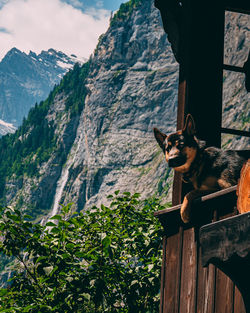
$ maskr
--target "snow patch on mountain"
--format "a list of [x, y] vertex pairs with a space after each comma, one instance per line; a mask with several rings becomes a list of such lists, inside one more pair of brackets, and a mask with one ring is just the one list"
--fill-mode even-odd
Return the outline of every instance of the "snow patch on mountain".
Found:
[[5, 122], [6, 121], [0, 120], [0, 136], [6, 135], [6, 134], [10, 133], [14, 133], [16, 131], [16, 127], [13, 124]]

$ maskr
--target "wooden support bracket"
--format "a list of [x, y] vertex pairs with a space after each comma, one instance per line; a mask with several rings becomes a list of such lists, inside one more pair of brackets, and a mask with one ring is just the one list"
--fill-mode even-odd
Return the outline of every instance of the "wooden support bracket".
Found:
[[246, 313], [250, 313], [250, 213], [245, 213], [203, 226], [200, 230], [199, 237], [202, 254], [201, 256], [202, 260], [202, 265], [205, 267], [212, 263], [213, 264], [231, 278], [241, 292], [244, 302], [246, 310]]

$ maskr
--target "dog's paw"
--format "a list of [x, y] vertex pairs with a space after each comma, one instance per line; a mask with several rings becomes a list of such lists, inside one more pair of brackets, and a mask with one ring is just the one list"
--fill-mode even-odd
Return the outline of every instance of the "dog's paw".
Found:
[[180, 211], [182, 221], [185, 223], [191, 222], [190, 221], [190, 217], [191, 213], [190, 202], [186, 199], [188, 198], [184, 197], [183, 203], [182, 203]]

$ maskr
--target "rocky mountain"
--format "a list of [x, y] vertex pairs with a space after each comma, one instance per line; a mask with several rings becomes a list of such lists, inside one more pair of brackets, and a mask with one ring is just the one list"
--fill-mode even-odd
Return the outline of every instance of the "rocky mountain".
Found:
[[[13, 47], [5, 56], [0, 63], [0, 119], [15, 126], [21, 125], [24, 117], [26, 117], [31, 107], [48, 97], [49, 92], [53, 89], [54, 85], [59, 83], [63, 76], [76, 62], [81, 61], [74, 55], [68, 56], [62, 52], [51, 49], [47, 51], [43, 51], [39, 54], [32, 52], [27, 54]], [[1, 125], [0, 134], [4, 134], [8, 129], [4, 129]]]
[[[177, 109], [178, 64], [176, 63], [162, 26], [159, 12], [154, 6], [153, 1], [131, 0], [127, 3], [122, 5], [111, 21], [108, 31], [102, 36], [90, 60], [81, 67], [77, 66], [66, 74], [59, 85], [51, 92], [47, 100], [42, 102], [30, 111], [28, 117], [14, 135], [4, 136], [0, 141], [0, 194], [3, 204], [13, 205], [23, 209], [37, 218], [47, 215], [55, 214], [59, 208], [59, 204], [73, 202], [77, 211], [87, 206], [104, 202], [107, 195], [117, 190], [135, 192], [139, 192], [145, 197], [156, 195], [168, 202], [170, 195], [170, 189], [173, 173], [168, 169], [162, 153], [153, 138], [152, 129], [155, 125], [167, 133], [175, 130]], [[247, 120], [241, 118], [236, 126], [245, 128]], [[229, 124], [233, 117], [230, 113], [224, 121]], [[235, 102], [240, 93], [235, 92]], [[245, 103], [240, 109], [244, 110]], [[235, 85], [235, 80], [230, 78]]]
[[[88, 64], [88, 76], [83, 78], [82, 70], [77, 67], [66, 75], [59, 86], [51, 94], [49, 99], [30, 112], [26, 122], [15, 135], [2, 140], [12, 142], [12, 149], [19, 151], [19, 161], [12, 153], [11, 160], [4, 154], [0, 157], [13, 166], [4, 180], [2, 174], [2, 197], [5, 203], [27, 208], [29, 212], [47, 212], [52, 209], [56, 212], [59, 203], [73, 201], [78, 211], [86, 206], [103, 200], [110, 193], [117, 189], [140, 192], [145, 196], [163, 192], [164, 188], [168, 189], [167, 182], [169, 175], [161, 153], [156, 144], [152, 134], [152, 127], [159, 124], [162, 129], [175, 130], [178, 75], [178, 66], [174, 59], [167, 37], [162, 28], [159, 11], [155, 8], [152, 1], [131, 1], [134, 10], [128, 9], [128, 5], [123, 5], [119, 13], [115, 15], [107, 32], [101, 38], [95, 51]], [[44, 124], [48, 132], [53, 130], [53, 146], [48, 147], [48, 153], [41, 158], [42, 150], [47, 143], [34, 143], [33, 148], [30, 142], [37, 140], [33, 136], [41, 136], [42, 129], [35, 129], [38, 124]], [[44, 107], [44, 121], [36, 121], [33, 116]], [[73, 107], [79, 100], [81, 109], [72, 114]], [[85, 87], [73, 100], [77, 92], [77, 82], [80, 88]], [[86, 97], [81, 92], [86, 92]]]

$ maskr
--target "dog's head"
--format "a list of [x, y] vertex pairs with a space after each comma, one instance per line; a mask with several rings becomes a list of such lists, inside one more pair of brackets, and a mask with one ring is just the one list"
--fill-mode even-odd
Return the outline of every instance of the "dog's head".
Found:
[[157, 141], [159, 145], [162, 149], [165, 155], [166, 160], [168, 163], [169, 167], [173, 167], [177, 171], [184, 173], [188, 171], [192, 163], [196, 156], [198, 147], [198, 142], [195, 136], [195, 125], [192, 117], [189, 113], [186, 118], [185, 125], [183, 129], [174, 133], [167, 135], [163, 133], [156, 128], [154, 128], [154, 134]]

